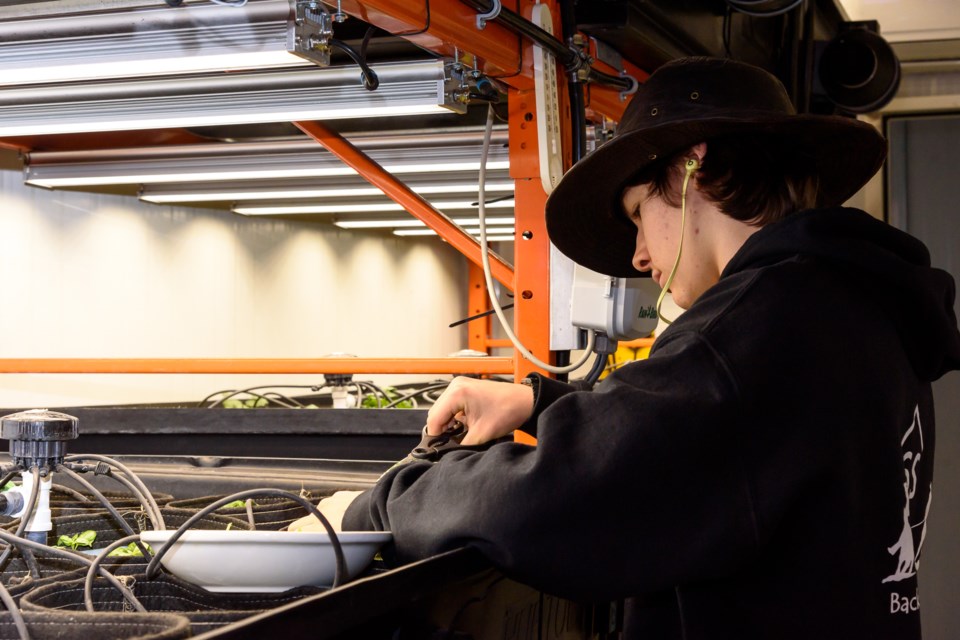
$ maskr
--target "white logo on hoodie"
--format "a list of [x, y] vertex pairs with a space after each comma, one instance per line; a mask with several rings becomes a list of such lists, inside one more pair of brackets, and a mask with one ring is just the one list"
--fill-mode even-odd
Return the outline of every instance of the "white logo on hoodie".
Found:
[[[923, 453], [923, 436], [919, 413], [919, 405], [914, 410], [912, 423], [902, 437], [901, 444], [903, 450], [905, 503], [903, 513], [903, 528], [898, 540], [887, 549], [890, 554], [897, 557], [896, 570], [882, 581], [884, 583], [900, 581], [916, 575], [920, 554], [926, 531], [926, 521], [932, 499], [932, 485], [928, 495], [922, 520], [918, 522], [911, 522], [910, 504], [917, 490], [917, 468]], [[915, 545], [913, 529], [921, 528], [919, 539]]]

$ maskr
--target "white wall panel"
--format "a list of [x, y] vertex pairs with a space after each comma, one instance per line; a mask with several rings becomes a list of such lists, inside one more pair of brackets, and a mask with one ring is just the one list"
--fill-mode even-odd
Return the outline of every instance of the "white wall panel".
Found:
[[[465, 347], [465, 328], [447, 329], [447, 325], [465, 314], [466, 267], [462, 257], [436, 238], [406, 239], [352, 232], [293, 221], [238, 216], [227, 212], [145, 204], [128, 197], [36, 189], [23, 186], [19, 172], [0, 170], [0, 278], [4, 308], [0, 313], [0, 358], [142, 357], [275, 358], [319, 357], [337, 351], [368, 357], [439, 357]], [[218, 389], [279, 382], [306, 384], [321, 382], [320, 376], [96, 375], [38, 375], [0, 374], [0, 407], [56, 406], [197, 400]], [[362, 376], [383, 383], [410, 379], [403, 377]]]
[[960, 11], [956, 0], [841, 0], [842, 5], [852, 20], [876, 20], [880, 22], [882, 36], [890, 42], [941, 40], [960, 38]]

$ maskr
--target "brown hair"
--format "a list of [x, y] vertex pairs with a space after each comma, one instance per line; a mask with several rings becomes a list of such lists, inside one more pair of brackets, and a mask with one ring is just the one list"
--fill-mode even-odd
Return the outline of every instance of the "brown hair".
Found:
[[[709, 199], [717, 204], [720, 211], [733, 218], [758, 227], [780, 220], [795, 212], [815, 207], [818, 200], [818, 183], [815, 160], [799, 153], [789, 139], [771, 135], [757, 136], [746, 135], [714, 138], [706, 141], [707, 152], [696, 174], [699, 190]], [[631, 186], [649, 184], [653, 195], [660, 196], [668, 205], [680, 207], [680, 186], [689, 152], [685, 150], [664, 161], [652, 166], [640, 174], [631, 182]]]

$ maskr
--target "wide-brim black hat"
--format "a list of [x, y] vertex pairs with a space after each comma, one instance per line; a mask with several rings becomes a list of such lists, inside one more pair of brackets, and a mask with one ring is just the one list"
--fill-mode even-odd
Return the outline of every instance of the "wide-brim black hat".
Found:
[[814, 163], [819, 182], [819, 206], [838, 206], [855, 193], [879, 170], [886, 155], [886, 142], [873, 126], [842, 116], [798, 115], [779, 79], [758, 67], [730, 60], [707, 58], [683, 58], [663, 65], [642, 84], [625, 111], [614, 138], [574, 165], [561, 180], [546, 202], [546, 225], [551, 240], [567, 257], [592, 270], [618, 277], [639, 277], [631, 262], [635, 249], [636, 229], [622, 211], [621, 199], [624, 189], [648, 166], [711, 138], [741, 134], [774, 134], [777, 140], [790, 140], [784, 153], [802, 153]]

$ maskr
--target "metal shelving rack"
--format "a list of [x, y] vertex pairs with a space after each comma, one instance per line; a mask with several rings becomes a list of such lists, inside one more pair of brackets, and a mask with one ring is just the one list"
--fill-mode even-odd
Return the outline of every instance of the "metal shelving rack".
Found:
[[[517, 337], [540, 359], [549, 361], [550, 251], [543, 214], [546, 195], [540, 183], [532, 45], [493, 19], [478, 29], [477, 11], [460, 0], [430, 0], [429, 4], [399, 0], [348, 0], [340, 3], [342, 11], [448, 58], [468, 61], [509, 88], [509, 119], [510, 175], [515, 181], [515, 262], [513, 266], [492, 255], [493, 276], [515, 294], [514, 324]], [[537, 368], [515, 351], [511, 357], [417, 358], [207, 359], [167, 358], [76, 359], [0, 359], [0, 373], [180, 374], [205, 373], [254, 374], [360, 374], [511, 374], [520, 378]], [[297, 122], [298, 127], [440, 235], [474, 265], [481, 264], [479, 244], [346, 139], [319, 122]], [[617, 122], [626, 104], [617, 89], [588, 85], [587, 108], [594, 114]], [[565, 98], [566, 75], [557, 69], [562, 119], [564, 168], [571, 166], [570, 120]], [[555, 24], [554, 33], [561, 33], [557, 1], [505, 0], [503, 6], [522, 16], [529, 16], [534, 4], [545, 4], [551, 11]], [[624, 61], [624, 69], [615, 69], [597, 61], [593, 67], [615, 76], [624, 71], [642, 80], [647, 74]], [[484, 338], [473, 343], [488, 347], [507, 345]]]

